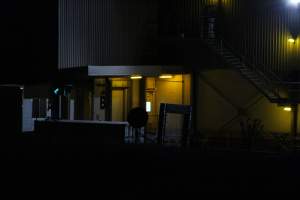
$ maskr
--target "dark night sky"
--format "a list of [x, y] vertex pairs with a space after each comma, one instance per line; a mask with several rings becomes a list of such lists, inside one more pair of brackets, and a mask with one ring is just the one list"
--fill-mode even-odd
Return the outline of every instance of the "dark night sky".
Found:
[[0, 12], [0, 18], [1, 30], [0, 34], [1, 62], [1, 82], [10, 82], [14, 83], [21, 82], [45, 80], [49, 78], [48, 75], [56, 69], [57, 63], [57, 40], [58, 36], [57, 25], [57, 4], [53, 1], [32, 1], [10, 0], [1, 3]]

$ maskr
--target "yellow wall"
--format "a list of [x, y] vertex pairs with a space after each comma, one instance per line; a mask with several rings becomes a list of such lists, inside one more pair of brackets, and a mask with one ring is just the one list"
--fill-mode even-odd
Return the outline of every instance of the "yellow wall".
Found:
[[[173, 78], [168, 79], [152, 78], [146, 78], [146, 101], [151, 102], [152, 106], [152, 111], [149, 115], [148, 126], [148, 130], [153, 131], [157, 128], [158, 118], [160, 106], [161, 103], [182, 104], [190, 105], [191, 99], [191, 75], [173, 75]], [[171, 124], [170, 130], [172, 129], [177, 130], [176, 125], [179, 126], [181, 118], [175, 115], [170, 115], [171, 118], [170, 121], [173, 121], [172, 126]]]
[[[291, 113], [289, 112], [283, 111], [283, 108], [269, 102], [268, 99], [260, 94], [258, 90], [237, 72], [233, 70], [221, 69], [216, 70], [212, 70], [200, 73], [196, 75], [197, 86], [196, 88], [197, 108], [196, 113], [197, 111], [197, 130], [205, 134], [217, 134], [222, 136], [235, 135], [239, 133], [241, 129], [239, 124], [241, 120], [249, 118], [254, 119], [260, 119], [264, 125], [264, 130], [268, 132], [290, 133], [291, 129]], [[244, 117], [237, 117], [240, 111], [245, 111]]]
[[183, 82], [184, 86], [182, 87], [184, 87], [183, 92], [183, 104], [187, 105], [191, 105], [191, 76], [190, 74], [187, 74], [183, 75]]
[[140, 80], [132, 80], [132, 84], [131, 91], [132, 89], [131, 98], [131, 108], [139, 107], [140, 105]]

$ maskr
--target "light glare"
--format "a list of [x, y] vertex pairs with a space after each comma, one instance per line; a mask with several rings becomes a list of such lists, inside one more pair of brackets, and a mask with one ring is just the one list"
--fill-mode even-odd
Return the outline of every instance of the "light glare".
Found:
[[160, 75], [159, 78], [162, 79], [170, 79], [174, 77], [171, 75], [166, 74], [164, 75]]
[[288, 41], [290, 43], [295, 43], [295, 39], [291, 38], [289, 38]]
[[144, 78], [140, 75], [132, 75], [130, 78], [134, 80], [140, 79]]
[[289, 4], [294, 6], [298, 6], [298, 5], [300, 2], [300, 0], [289, 0]]

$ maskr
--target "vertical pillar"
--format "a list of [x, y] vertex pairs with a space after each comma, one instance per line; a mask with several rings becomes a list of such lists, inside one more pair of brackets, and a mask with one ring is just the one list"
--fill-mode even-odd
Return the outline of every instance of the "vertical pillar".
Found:
[[292, 107], [292, 116], [293, 114], [292, 119], [292, 134], [295, 138], [297, 137], [298, 127], [298, 104], [293, 104]]
[[197, 111], [198, 103], [197, 105], [198, 99], [198, 95], [197, 97], [198, 91], [197, 91], [199, 83], [197, 73], [198, 72], [194, 71], [191, 76], [191, 103], [193, 111], [192, 114], [192, 125], [191, 142], [196, 145], [201, 141], [199, 141], [201, 136], [200, 135], [197, 130]]
[[94, 106], [95, 101], [94, 103], [95, 95], [95, 81], [93, 78], [90, 82], [90, 92], [91, 90], [90, 97], [91, 98], [90, 101], [91, 105], [90, 106], [90, 112], [91, 110], [90, 115], [90, 120], [95, 120], [94, 117], [94, 111], [95, 113]]
[[59, 120], [63, 119], [62, 118], [62, 97], [63, 96], [59, 95], [59, 110], [58, 108], [59, 116]]
[[140, 83], [139, 88], [139, 103], [140, 107], [141, 107], [145, 108], [146, 102], [146, 91], [145, 93], [146, 85], [146, 78], [144, 78], [138, 83]]
[[105, 99], [106, 97], [105, 106], [105, 120], [107, 121], [111, 121], [112, 119], [112, 112], [111, 114], [112, 110], [112, 85], [110, 80], [108, 79], [110, 78], [106, 78], [105, 81]]

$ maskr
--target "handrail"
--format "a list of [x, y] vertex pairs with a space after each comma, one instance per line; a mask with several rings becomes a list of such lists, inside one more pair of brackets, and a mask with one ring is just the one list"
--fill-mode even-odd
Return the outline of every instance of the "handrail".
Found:
[[[247, 60], [244, 56], [239, 53], [237, 53], [235, 49], [229, 45], [226, 41], [220, 34], [216, 34], [216, 36], [214, 39], [216, 40], [217, 44], [215, 45], [219, 45], [218, 42], [222, 43], [221, 44], [221, 49], [225, 47], [227, 49], [235, 56], [240, 59], [240, 61], [250, 68], [255, 71], [257, 75], [258, 75], [262, 78], [267, 82], [269, 86], [271, 86], [274, 93], [279, 97], [280, 97], [279, 90], [281, 88], [279, 87], [284, 85], [282, 80], [281, 80], [279, 76], [276, 75], [273, 71], [269, 70], [267, 70], [263, 67], [259, 68]], [[269, 74], [269, 76], [265, 75], [268, 74]], [[275, 83], [275, 87], [274, 85]]]
[[[282, 88], [287, 92], [299, 90], [300, 93], [300, 82], [285, 81], [285, 80], [273, 71], [260, 64], [254, 64], [245, 57], [247, 56], [240, 54], [242, 53], [237, 52], [236, 48], [233, 48], [231, 44], [227, 42], [227, 41], [217, 30], [216, 32], [214, 27], [214, 32], [210, 32], [210, 27], [205, 20], [209, 18], [205, 16], [201, 16], [200, 24], [201, 28], [200, 27], [200, 32], [196, 32], [198, 36], [192, 40], [198, 39], [202, 40], [214, 40], [216, 46], [222, 50], [224, 48], [229, 51], [243, 63], [256, 73], [260, 77], [265, 81], [267, 87], [277, 96], [282, 99], [281, 94]], [[184, 35], [179, 38], [187, 40]], [[215, 36], [213, 37], [209, 37], [211, 33]], [[178, 37], [173, 37], [178, 39]]]
[[[279, 92], [280, 88], [285, 88], [288, 92], [295, 91], [300, 91], [300, 82], [294, 81], [295, 82], [289, 81], [285, 81], [281, 79], [278, 75], [271, 70], [268, 70], [264, 67], [256, 67], [262, 65], [256, 65], [256, 66], [249, 62], [245, 57], [238, 53], [237, 53], [235, 49], [231, 47], [232, 46], [228, 44], [223, 37], [218, 34], [216, 38], [217, 42], [219, 39], [223, 44], [221, 45], [225, 46], [228, 49], [237, 57], [244, 63], [248, 66], [252, 68], [251, 69], [256, 71], [258, 75], [259, 75], [264, 78], [264, 79], [272, 84], [275, 84], [275, 88], [273, 88], [277, 94], [279, 96], [280, 96]], [[295, 88], [290, 88], [292, 87], [297, 87]]]

